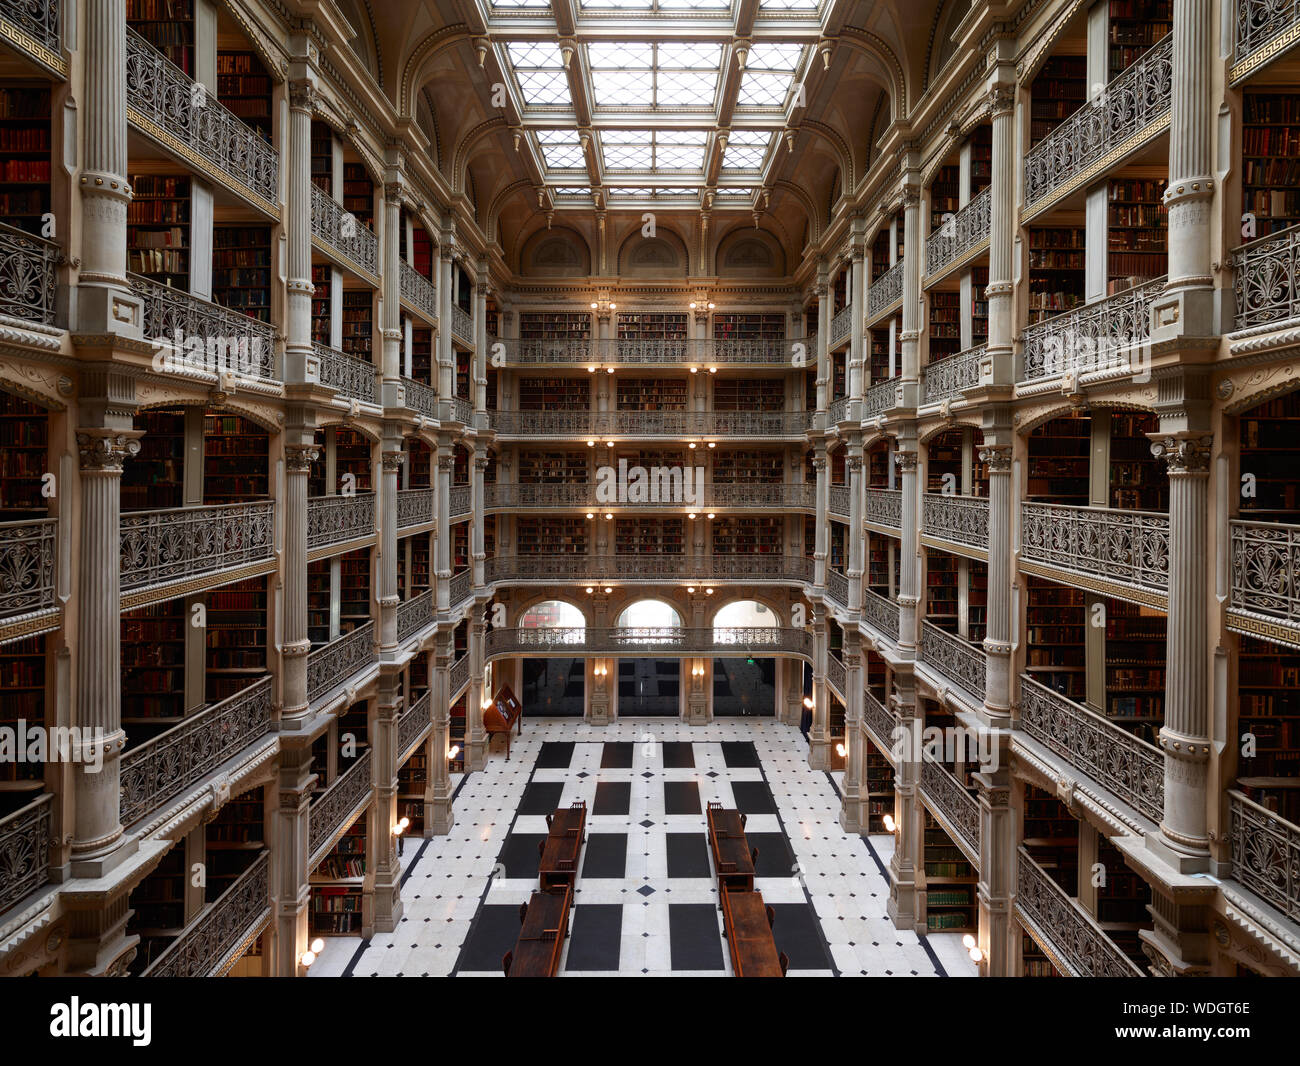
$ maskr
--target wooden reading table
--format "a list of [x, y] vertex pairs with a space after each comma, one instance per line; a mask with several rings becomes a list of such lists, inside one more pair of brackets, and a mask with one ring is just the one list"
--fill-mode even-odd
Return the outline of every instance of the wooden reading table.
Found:
[[721, 804], [710, 802], [707, 811], [710, 845], [721, 886], [747, 891], [753, 889], [754, 875], [754, 865], [753, 856], [744, 833], [744, 817], [738, 810], [722, 808]]
[[552, 889], [533, 892], [522, 917], [522, 927], [510, 961], [506, 977], [554, 977], [558, 971], [566, 935], [572, 896], [572, 886], [565, 884]]
[[766, 906], [758, 891], [730, 890], [724, 882], [720, 888], [725, 929], [734, 973], [736, 977], [783, 977], [785, 965], [776, 947]]
[[585, 801], [578, 801], [566, 809], [559, 809], [552, 815], [548, 817], [549, 835], [540, 845], [539, 881], [543, 890], [556, 886], [570, 884], [576, 875], [579, 858], [584, 838], [586, 811]]

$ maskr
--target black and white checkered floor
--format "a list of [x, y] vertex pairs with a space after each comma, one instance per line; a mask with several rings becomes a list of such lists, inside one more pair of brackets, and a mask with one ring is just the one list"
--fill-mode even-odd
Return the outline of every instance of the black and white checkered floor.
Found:
[[888, 847], [893, 838], [845, 835], [838, 823], [839, 800], [831, 778], [807, 767], [807, 746], [796, 729], [767, 720], [720, 722], [693, 728], [671, 721], [627, 720], [596, 729], [580, 721], [531, 719], [515, 742], [509, 762], [495, 749], [484, 771], [471, 776], [458, 794], [453, 833], [430, 841], [413, 858], [408, 841], [403, 917], [396, 931], [363, 943], [354, 938], [331, 939], [311, 975], [501, 975], [501, 956], [513, 947], [519, 930], [519, 905], [537, 885], [538, 843], [546, 835], [545, 814], [581, 799], [588, 804], [588, 826], [561, 975], [727, 975], [730, 969], [707, 842], [704, 808], [711, 799], [746, 812], [748, 841], [760, 850], [755, 886], [777, 913], [773, 937], [790, 959], [790, 975], [934, 976], [971, 974], [975, 970], [955, 933], [924, 937], [896, 930], [886, 916]]

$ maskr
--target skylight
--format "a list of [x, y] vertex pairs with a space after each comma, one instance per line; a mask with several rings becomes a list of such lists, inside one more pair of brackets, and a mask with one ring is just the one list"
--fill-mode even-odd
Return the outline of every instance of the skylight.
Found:
[[603, 42], [589, 44], [587, 50], [597, 107], [678, 108], [711, 108], [715, 103], [722, 55], [721, 45], [704, 43], [678, 43]]
[[702, 130], [605, 130], [600, 133], [605, 169], [610, 170], [687, 170], [703, 171], [705, 147], [708, 134]]
[[546, 166], [553, 169], [581, 168], [585, 166], [585, 157], [577, 132], [569, 130], [539, 130], [536, 134]]
[[792, 43], [773, 43], [761, 42], [753, 45], [749, 52], [737, 99], [739, 106], [758, 107], [783, 107], [793, 84], [794, 76], [800, 65], [805, 46]]
[[512, 41], [507, 44], [508, 55], [526, 106], [569, 105], [570, 101], [568, 83], [560, 51], [557, 45], [551, 42], [524, 42]]
[[820, 7], [820, 0], [759, 0], [759, 11], [817, 11]]
[[584, 10], [594, 10], [607, 9], [648, 11], [689, 11], [696, 10], [707, 11], [711, 10], [726, 11], [731, 10], [731, 0], [581, 0], [580, 7]]
[[772, 137], [771, 131], [745, 130], [736, 130], [729, 134], [722, 165], [724, 170], [756, 170], [760, 168], [766, 156]]

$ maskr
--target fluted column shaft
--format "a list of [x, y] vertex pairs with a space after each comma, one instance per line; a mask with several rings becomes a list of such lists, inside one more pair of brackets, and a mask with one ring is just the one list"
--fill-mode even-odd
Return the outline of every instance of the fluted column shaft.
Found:
[[489, 461], [485, 444], [476, 443], [472, 467], [472, 524], [471, 529], [472, 543], [471, 547], [473, 572], [472, 581], [474, 587], [480, 588], [484, 585], [485, 575], [485, 544], [484, 529], [487, 519], [485, 515], [485, 479]]
[[862, 599], [861, 591], [863, 567], [863, 545], [862, 526], [863, 495], [862, 484], [863, 450], [860, 442], [855, 435], [849, 444], [846, 462], [850, 499], [849, 550], [847, 564], [847, 575], [849, 583], [849, 600], [847, 607], [854, 612], [860, 608]]
[[310, 81], [291, 81], [289, 89], [288, 149], [285, 154], [287, 203], [284, 227], [287, 267], [285, 333], [286, 337], [285, 374], [288, 381], [305, 381], [312, 349], [311, 320], [311, 299], [314, 292], [311, 265], [312, 234], [311, 219], [311, 123], [316, 91]]
[[319, 457], [319, 448], [312, 443], [285, 446], [285, 465], [284, 542], [281, 698], [283, 704], [282, 729], [294, 729], [308, 714], [307, 664], [311, 645], [308, 626], [308, 485], [312, 462]]
[[829, 347], [833, 305], [829, 287], [827, 266], [824, 262], [819, 266], [816, 292], [819, 300], [818, 309], [818, 331], [816, 341], [816, 364], [817, 370], [816, 383], [817, 395], [816, 410], [827, 411], [830, 393]]
[[996, 366], [1006, 365], [1007, 376], [1011, 370], [1009, 363], [1013, 348], [1014, 321], [1013, 292], [1014, 262], [1014, 239], [1017, 225], [1015, 199], [1016, 175], [1014, 104], [1016, 89], [1012, 86], [995, 86], [989, 93], [991, 127], [990, 241], [988, 283], [985, 291], [988, 302], [987, 350]]
[[861, 399], [865, 388], [863, 370], [866, 357], [866, 335], [865, 331], [866, 291], [865, 277], [866, 273], [864, 223], [859, 231], [859, 221], [855, 218], [852, 254], [850, 304], [852, 308], [850, 357], [849, 361], [848, 394], [851, 399]]
[[829, 768], [829, 696], [826, 681], [826, 674], [828, 650], [828, 624], [825, 609], [814, 605], [812, 623], [814, 636], [813, 715], [810, 731], [809, 767], [816, 770], [824, 770]]
[[988, 562], [985, 649], [986, 673], [984, 708], [989, 724], [995, 727], [1010, 727], [1011, 689], [1011, 580], [1011, 449], [1009, 445], [989, 445], [980, 450], [980, 460], [988, 465], [989, 477]]
[[902, 378], [914, 382], [919, 379], [919, 360], [920, 276], [918, 266], [924, 260], [920, 243], [920, 203], [918, 191], [910, 185], [903, 193], [904, 217], [904, 249], [902, 327], [900, 335]]
[[454, 395], [455, 373], [455, 359], [452, 342], [452, 317], [454, 278], [454, 236], [444, 231], [440, 254], [440, 265], [438, 285], [439, 323], [437, 339], [437, 388], [440, 399], [447, 405]]
[[[401, 376], [403, 335], [401, 327], [401, 264], [400, 253], [401, 201], [402, 185], [398, 180], [385, 183], [383, 249], [384, 272], [381, 280], [382, 314], [382, 358], [381, 375], [384, 382], [396, 385]], [[390, 389], [385, 387], [385, 397], [389, 396]]]
[[428, 652], [427, 667], [431, 690], [430, 709], [432, 724], [428, 746], [427, 775], [424, 834], [426, 838], [448, 833], [454, 822], [449, 764], [450, 725], [450, 701], [448, 697], [448, 667], [450, 663], [452, 635], [449, 630], [436, 635], [435, 650]]
[[[83, 102], [84, 164], [79, 176], [82, 212], [82, 236], [79, 286], [85, 289], [125, 289], [127, 206], [132, 196], [126, 177], [128, 162], [126, 96], [126, 0], [86, 0], [85, 37], [80, 53], [86, 63]], [[108, 310], [105, 300], [96, 300], [91, 314], [98, 316]]]
[[452, 575], [450, 548], [450, 491], [453, 468], [453, 460], [450, 442], [440, 442], [438, 446], [435, 474], [436, 478], [437, 510], [436, 547], [437, 605], [439, 613], [446, 613], [450, 606], [449, 580]]
[[904, 446], [894, 452], [894, 461], [901, 480], [901, 513], [899, 577], [900, 632], [899, 649], [905, 658], [914, 658], [917, 650], [917, 627], [919, 594], [919, 536], [918, 532], [919, 484], [917, 473], [917, 453], [913, 442], [911, 447]]
[[474, 314], [474, 325], [475, 347], [472, 367], [470, 399], [476, 412], [486, 410], [486, 371], [490, 354], [490, 341], [487, 330], [486, 308], [488, 292], [488, 274], [486, 261], [481, 261], [475, 291]]
[[894, 673], [895, 694], [891, 698], [898, 720], [893, 746], [895, 777], [895, 848], [889, 864], [890, 890], [887, 912], [897, 929], [915, 928], [918, 914], [917, 875], [922, 863], [923, 846], [922, 809], [918, 794], [921, 752], [918, 745], [899, 741], [899, 737], [911, 737], [924, 723], [913, 725], [919, 714], [914, 681], [909, 665], [907, 674]]
[[474, 616], [470, 622], [467, 654], [469, 658], [469, 686], [466, 699], [467, 741], [468, 746], [466, 767], [472, 770], [482, 769], [486, 760], [486, 744], [487, 738], [483, 718], [483, 704], [486, 694], [483, 690], [486, 630], [481, 616]]
[[270, 853], [270, 878], [273, 918], [273, 932], [269, 970], [271, 976], [294, 977], [305, 973], [299, 961], [308, 946], [309, 859], [311, 789], [317, 778], [311, 767], [310, 747], [286, 747], [280, 752], [275, 788], [268, 790], [268, 803], [273, 801], [275, 844]]
[[393, 932], [403, 910], [400, 894], [401, 871], [393, 831], [397, 821], [398, 724], [403, 702], [398, 690], [399, 672], [394, 669], [380, 676], [378, 696], [368, 718], [368, 739], [372, 753], [371, 784], [374, 794], [368, 815], [367, 868], [373, 872], [373, 925], [375, 932]]
[[855, 630], [846, 628], [844, 633], [843, 662], [845, 669], [845, 761], [840, 822], [846, 832], [860, 833], [865, 831], [863, 788], [865, 773], [864, 745], [861, 733], [862, 709], [862, 683], [860, 638]]
[[1210, 0], [1173, 0], [1172, 77], [1169, 152], [1169, 181], [1164, 197], [1168, 210], [1168, 276], [1172, 287], [1209, 289], [1212, 285], [1211, 268], [1211, 223], [1210, 204], [1213, 194], [1211, 101], [1214, 21]]
[[821, 439], [815, 443], [815, 456], [813, 462], [816, 479], [816, 510], [814, 564], [815, 568], [814, 581], [815, 585], [824, 587], [826, 582], [826, 572], [828, 553], [829, 519], [829, 472], [825, 441]]
[[399, 473], [407, 454], [401, 448], [400, 427], [393, 427], [395, 431], [382, 454], [379, 506], [381, 515], [379, 580], [380, 638], [381, 658], [390, 659], [397, 655], [398, 565], [397, 497], [399, 488]]

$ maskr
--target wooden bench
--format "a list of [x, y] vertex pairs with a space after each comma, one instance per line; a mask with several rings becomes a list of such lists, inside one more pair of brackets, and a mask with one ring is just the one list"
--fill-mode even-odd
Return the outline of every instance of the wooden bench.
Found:
[[788, 958], [777, 950], [772, 933], [774, 913], [770, 907], [765, 905], [760, 892], [754, 891], [732, 890], [724, 883], [721, 887], [723, 918], [734, 974], [738, 977], [784, 977], [788, 966]]
[[757, 850], [749, 847], [744, 831], [746, 816], [737, 810], [723, 808], [720, 803], [710, 802], [707, 808], [707, 815], [710, 847], [720, 885], [739, 890], [753, 890]]
[[548, 816], [549, 832], [547, 838], [539, 843], [539, 880], [542, 889], [571, 883], [576, 874], [585, 832], [585, 821], [587, 810], [585, 801], [578, 801], [566, 809], [560, 809]]
[[507, 977], [554, 977], [558, 971], [567, 932], [572, 899], [572, 887], [566, 884], [548, 890], [534, 891], [529, 900], [521, 909], [521, 930], [514, 949], [502, 958], [503, 970]]

